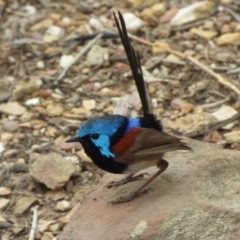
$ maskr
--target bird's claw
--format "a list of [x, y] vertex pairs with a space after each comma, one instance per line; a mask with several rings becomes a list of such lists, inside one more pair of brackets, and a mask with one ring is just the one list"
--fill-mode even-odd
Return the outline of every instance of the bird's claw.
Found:
[[131, 201], [136, 198], [144, 194], [147, 194], [150, 190], [154, 190], [150, 188], [147, 189], [145, 189], [141, 191], [135, 192], [135, 191], [130, 194], [127, 196], [118, 198], [115, 200], [108, 202], [108, 204], [112, 204], [112, 205], [116, 204], [123, 203]]
[[109, 189], [113, 187], [117, 187], [128, 183], [129, 182], [137, 180], [139, 180], [143, 179], [145, 175], [150, 175], [147, 173], [142, 173], [140, 174], [139, 174], [135, 176], [127, 177], [119, 181], [113, 181], [108, 183], [105, 187]]

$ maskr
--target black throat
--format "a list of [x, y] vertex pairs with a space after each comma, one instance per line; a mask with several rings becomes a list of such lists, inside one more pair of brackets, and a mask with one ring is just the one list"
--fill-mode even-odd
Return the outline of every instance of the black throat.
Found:
[[115, 159], [111, 157], [109, 158], [103, 155], [102, 154], [99, 149], [99, 148], [94, 145], [89, 138], [86, 142], [83, 142], [82, 145], [84, 149], [86, 154], [90, 157], [95, 164], [96, 165], [100, 168], [106, 171], [111, 173], [120, 174], [124, 172], [127, 167], [125, 164], [119, 163], [113, 160]]

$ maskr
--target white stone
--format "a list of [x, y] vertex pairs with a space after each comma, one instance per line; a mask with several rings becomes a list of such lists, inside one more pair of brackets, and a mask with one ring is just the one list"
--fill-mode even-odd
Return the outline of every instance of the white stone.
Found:
[[63, 16], [62, 21], [65, 25], [70, 25], [72, 21], [69, 17], [64, 17]]
[[60, 59], [59, 66], [63, 68], [65, 68], [72, 64], [74, 60], [74, 56], [72, 55], [62, 55]]
[[[212, 113], [212, 116], [216, 118], [219, 121], [223, 121], [228, 119], [232, 117], [238, 113], [235, 109], [229, 106], [223, 105], [221, 108], [216, 111]], [[227, 129], [228, 130], [232, 128], [233, 127], [233, 123], [230, 123], [223, 127], [223, 129]]]
[[63, 32], [63, 29], [62, 28], [58, 26], [53, 25], [51, 26], [46, 30], [46, 34], [49, 35], [58, 37], [58, 38], [62, 36]]
[[189, 5], [183, 8], [179, 9], [179, 10], [175, 16], [171, 19], [170, 24], [173, 26], [178, 26], [191, 22], [195, 21], [202, 18], [206, 17], [210, 15], [211, 11], [214, 7], [215, 6], [214, 1], [199, 1], [201, 2], [196, 2]]
[[6, 208], [8, 205], [10, 201], [9, 199], [4, 198], [0, 198], [0, 210], [2, 210], [6, 209]]
[[55, 209], [58, 211], [64, 212], [65, 211], [69, 210], [70, 208], [70, 203], [68, 201], [64, 200], [59, 202], [58, 202]]
[[91, 110], [95, 109], [96, 105], [96, 101], [94, 99], [90, 99], [88, 100], [83, 100], [82, 102], [83, 108], [88, 109], [86, 110]]
[[126, 23], [126, 27], [128, 31], [132, 32], [136, 32], [137, 31], [142, 27], [143, 27], [144, 23], [140, 18], [136, 17], [133, 13], [128, 12], [123, 14], [123, 17]]
[[0, 142], [0, 155], [5, 149], [5, 148], [3, 144], [3, 143]]
[[44, 61], [38, 61], [37, 64], [36, 64], [38, 69], [44, 69], [45, 68], [45, 64]]
[[8, 188], [4, 187], [0, 187], [0, 196], [7, 196], [11, 194], [11, 190]]
[[37, 12], [35, 7], [31, 5], [27, 5], [25, 6], [25, 10], [29, 16], [30, 15], [36, 14], [36, 12]]
[[33, 106], [41, 104], [40, 103], [40, 98], [36, 97], [38, 98], [34, 98], [26, 100], [25, 103], [26, 106]]

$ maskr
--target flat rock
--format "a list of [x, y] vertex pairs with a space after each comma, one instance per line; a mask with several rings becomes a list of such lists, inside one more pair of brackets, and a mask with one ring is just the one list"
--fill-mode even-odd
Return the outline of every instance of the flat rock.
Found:
[[6, 187], [0, 187], [0, 196], [7, 196], [11, 194], [11, 189]]
[[30, 197], [23, 197], [19, 199], [18, 200], [14, 208], [14, 214], [18, 216], [23, 214], [25, 212], [30, 209], [30, 207], [37, 203], [38, 200], [36, 198]]
[[46, 185], [48, 188], [53, 189], [58, 189], [65, 185], [65, 184], [74, 173], [75, 169], [73, 165], [70, 161], [66, 161], [63, 156], [57, 153], [51, 153], [44, 155], [40, 155], [30, 167], [30, 175], [37, 181]]
[[10, 200], [5, 198], [0, 198], [0, 210], [5, 210], [8, 205], [10, 202]]
[[[212, 239], [218, 239], [227, 240], [240, 238], [240, 206], [239, 195], [240, 183], [239, 181], [240, 155], [239, 151], [221, 149], [214, 144], [206, 143], [193, 140], [188, 142], [194, 151], [188, 152], [175, 152], [165, 156], [169, 163], [169, 167], [163, 175], [154, 180], [149, 186], [154, 190], [130, 202], [116, 205], [106, 204], [110, 201], [127, 194], [136, 189], [144, 180], [132, 182], [118, 188], [108, 189], [104, 187], [108, 182], [120, 180], [123, 176], [111, 174], [107, 174], [102, 178], [102, 182], [98, 188], [86, 196], [84, 198], [60, 236], [58, 240], [88, 240], [125, 239], [123, 240], [138, 239], [158, 240], [195, 239], [201, 240]], [[150, 174], [155, 173], [157, 169], [153, 167], [144, 171]]]
[[4, 130], [11, 133], [12, 132], [16, 131], [18, 128], [18, 126], [19, 122], [17, 121], [8, 121], [10, 122], [5, 122], [3, 125], [3, 130]]
[[228, 33], [221, 35], [217, 40], [217, 45], [221, 46], [222, 45], [232, 44], [233, 45], [240, 45], [240, 33]]
[[1, 104], [0, 107], [0, 112], [3, 113], [10, 115], [21, 115], [27, 110], [17, 102], [9, 102], [5, 104]]

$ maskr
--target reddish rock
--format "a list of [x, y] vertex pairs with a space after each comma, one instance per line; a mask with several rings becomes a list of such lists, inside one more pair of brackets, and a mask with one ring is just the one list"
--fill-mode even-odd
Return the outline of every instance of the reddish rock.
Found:
[[[240, 153], [236, 151], [220, 149], [215, 145], [191, 140], [190, 144], [194, 151], [185, 153], [176, 152], [165, 158], [169, 161], [169, 169], [148, 186], [154, 190], [130, 202], [117, 205], [106, 204], [110, 201], [129, 193], [138, 187], [144, 180], [133, 182], [115, 189], [108, 189], [104, 187], [108, 182], [121, 179], [123, 176], [111, 174], [107, 174], [103, 177], [101, 186], [87, 196], [83, 200], [58, 239], [61, 240], [103, 240], [110, 239], [119, 240], [142, 239], [154, 240], [161, 239], [167, 240], [180, 239], [218, 239], [220, 235], [222, 239], [240, 239], [240, 220], [239, 211], [240, 207], [239, 194], [239, 163]], [[152, 175], [157, 168], [151, 168], [147, 172]]]

